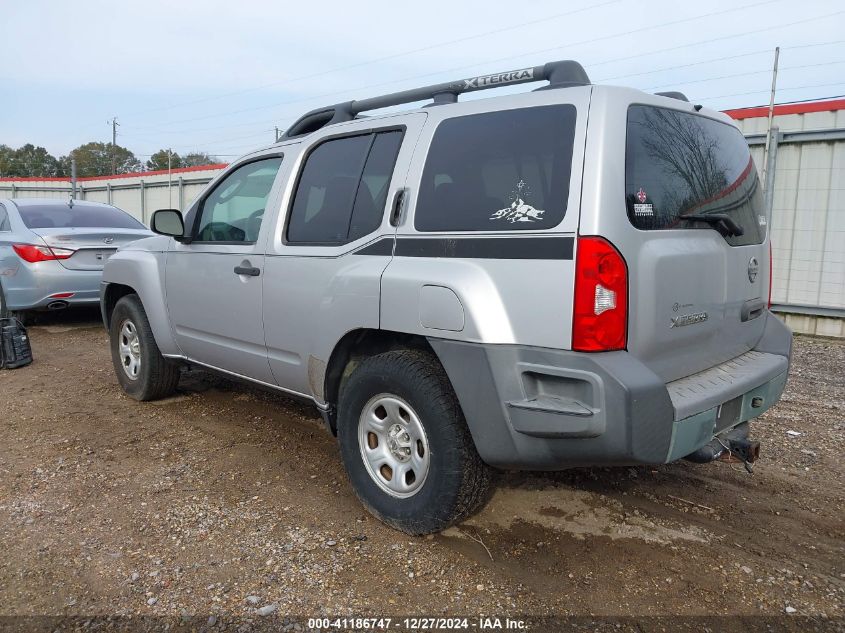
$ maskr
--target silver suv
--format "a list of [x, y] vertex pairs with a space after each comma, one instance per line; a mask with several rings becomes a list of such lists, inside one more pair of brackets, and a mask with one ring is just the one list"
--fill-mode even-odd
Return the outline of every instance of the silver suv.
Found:
[[[748, 439], [748, 422], [776, 403], [786, 383], [792, 335], [767, 309], [770, 278], [768, 225], [757, 174], [743, 137], [726, 116], [689, 103], [680, 94], [653, 95], [630, 89], [592, 85], [578, 63], [556, 62], [318, 109], [297, 120], [278, 143], [237, 160], [216, 178], [183, 216], [177, 210], [158, 210], [151, 220], [156, 236], [122, 247], [105, 265], [101, 302], [117, 376], [125, 392], [141, 401], [165, 397], [177, 387], [180, 363], [206, 367], [312, 401], [339, 442], [341, 456], [355, 491], [372, 513], [411, 535], [441, 530], [476, 509], [485, 500], [492, 468], [553, 470], [578, 465], [665, 463], [685, 457], [708, 462], [727, 449], [751, 463], [760, 445]], [[458, 94], [531, 81], [550, 82], [534, 92], [458, 102]], [[363, 112], [430, 99], [417, 110], [363, 116]]]

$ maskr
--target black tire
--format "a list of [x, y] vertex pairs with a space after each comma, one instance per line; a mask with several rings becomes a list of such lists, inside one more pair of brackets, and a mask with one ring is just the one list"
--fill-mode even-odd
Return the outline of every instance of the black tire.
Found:
[[[153, 335], [143, 306], [138, 296], [133, 294], [125, 296], [118, 301], [112, 313], [110, 323], [110, 347], [115, 372], [122, 389], [131, 397], [140, 401], [158, 400], [173, 394], [179, 381], [180, 369], [179, 364], [164, 358], [161, 354]], [[128, 322], [137, 334], [140, 360], [137, 373], [133, 379], [124, 368], [124, 361], [121, 355], [120, 346], [123, 328]]]
[[[470, 515], [486, 500], [491, 480], [491, 469], [479, 457], [456, 396], [440, 363], [431, 354], [414, 350], [400, 350], [383, 353], [363, 360], [354, 370], [342, 386], [339, 400], [338, 419], [338, 433], [342, 460], [356, 494], [369, 511], [388, 525], [411, 535], [421, 535], [440, 531]], [[428, 470], [421, 487], [409, 497], [399, 498], [384, 491], [369, 472], [359, 439], [359, 422], [365, 410], [381, 393], [396, 396], [410, 406], [424, 430], [429, 452]]]
[[24, 326], [31, 324], [32, 320], [31, 317], [31, 313], [23, 311], [13, 311], [8, 309], [5, 296], [2, 286], [0, 284], [0, 318], [15, 318]]

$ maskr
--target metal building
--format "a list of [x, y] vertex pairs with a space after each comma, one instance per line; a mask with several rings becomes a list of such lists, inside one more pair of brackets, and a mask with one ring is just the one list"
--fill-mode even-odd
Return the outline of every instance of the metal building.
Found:
[[[829, 336], [845, 337], [845, 98], [818, 102], [778, 105], [774, 109], [773, 127], [777, 129], [770, 151], [774, 152], [775, 170], [769, 181], [774, 193], [771, 226], [773, 265], [772, 303], [794, 331]], [[762, 169], [769, 108], [762, 107], [727, 111], [736, 120], [749, 142], [758, 170]]]

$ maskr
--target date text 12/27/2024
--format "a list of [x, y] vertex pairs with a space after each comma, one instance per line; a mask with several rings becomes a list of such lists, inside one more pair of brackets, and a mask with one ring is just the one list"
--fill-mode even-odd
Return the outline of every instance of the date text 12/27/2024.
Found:
[[386, 617], [343, 617], [339, 618], [309, 618], [307, 624], [309, 629], [318, 630], [346, 630], [350, 628], [357, 630], [391, 630], [410, 631], [423, 630], [427, 631], [450, 630], [527, 630], [528, 626], [524, 620], [518, 619], [491, 617], [468, 618], [428, 617], [396, 618]]

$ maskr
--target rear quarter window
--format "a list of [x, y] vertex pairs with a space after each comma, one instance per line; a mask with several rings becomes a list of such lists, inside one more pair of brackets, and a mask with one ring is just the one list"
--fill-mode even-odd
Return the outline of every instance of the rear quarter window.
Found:
[[576, 108], [571, 105], [553, 105], [470, 115], [444, 120], [436, 129], [423, 172], [415, 214], [415, 228], [419, 231], [503, 231], [548, 229], [558, 225], [565, 215], [569, 191], [576, 116]]
[[692, 215], [727, 214], [743, 228], [743, 235], [724, 238], [732, 245], [759, 244], [765, 239], [766, 221], [760, 184], [746, 141], [740, 132], [731, 125], [698, 115], [661, 107], [634, 105], [629, 107], [627, 122], [625, 196], [628, 218], [635, 227], [642, 230], [661, 230], [697, 228], [710, 229], [711, 225], [687, 217]]

